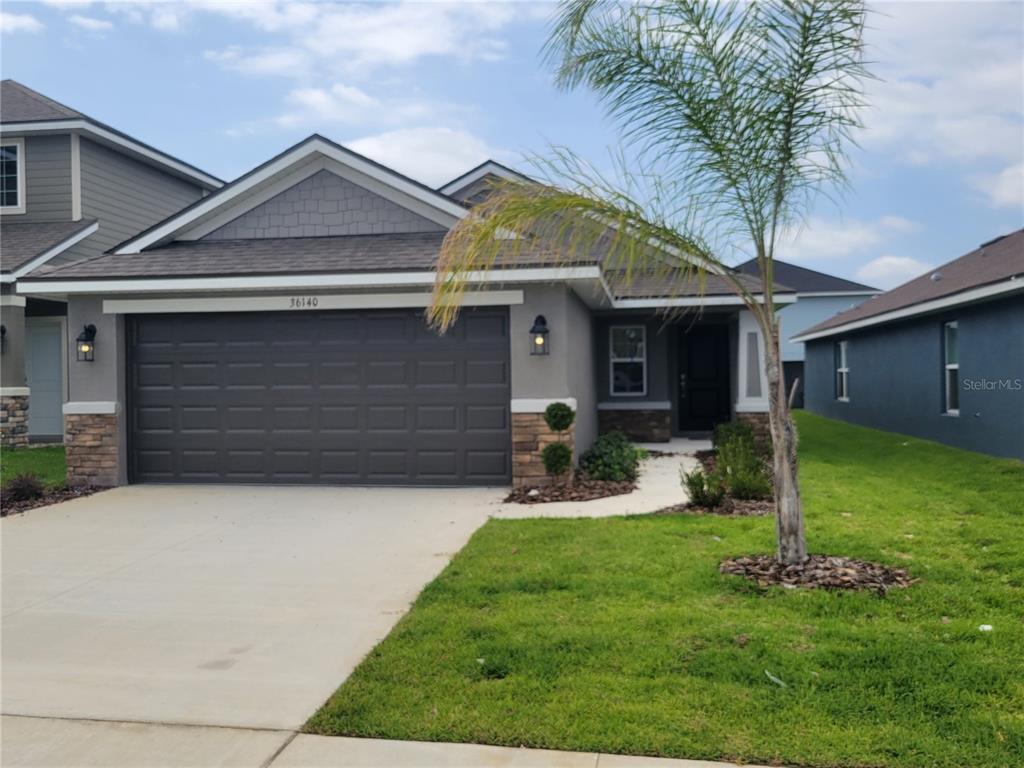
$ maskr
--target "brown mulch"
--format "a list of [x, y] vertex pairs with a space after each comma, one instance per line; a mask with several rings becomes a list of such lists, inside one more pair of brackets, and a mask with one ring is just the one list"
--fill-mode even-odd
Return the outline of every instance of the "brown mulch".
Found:
[[9, 500], [0, 493], [0, 517], [21, 513], [38, 507], [50, 505], [89, 495], [107, 489], [100, 486], [82, 485], [84, 486], [64, 486], [47, 489], [42, 496], [34, 499], [17, 501]]
[[699, 461], [704, 472], [709, 474], [714, 472], [716, 465], [716, 454], [714, 450], [701, 450], [694, 453], [695, 458]]
[[905, 588], [916, 582], [905, 570], [871, 562], [849, 558], [820, 555], [810, 555], [804, 564], [797, 566], [786, 566], [779, 563], [774, 555], [749, 555], [722, 561], [719, 569], [721, 573], [740, 575], [763, 586], [776, 585], [792, 588], [798, 587], [837, 590], [872, 590], [882, 594], [893, 588]]
[[626, 494], [636, 489], [635, 481], [608, 481], [591, 479], [578, 475], [571, 482], [536, 486], [526, 486], [515, 489], [505, 498], [505, 502], [530, 504], [571, 501], [586, 501]]
[[661, 515], [673, 515], [677, 514], [696, 515], [714, 515], [726, 517], [764, 516], [774, 514], [774, 502], [770, 500], [743, 500], [726, 497], [720, 505], [713, 508], [709, 508], [686, 503], [675, 505], [658, 510], [652, 514]]

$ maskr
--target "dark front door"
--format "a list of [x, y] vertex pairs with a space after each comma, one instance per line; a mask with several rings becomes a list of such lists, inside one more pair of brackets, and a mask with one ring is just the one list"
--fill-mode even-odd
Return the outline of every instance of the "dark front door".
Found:
[[433, 485], [504, 484], [510, 480], [510, 398], [508, 313], [506, 308], [464, 310], [456, 326], [442, 337], [427, 328], [420, 311], [404, 310], [159, 315], [133, 316], [129, 322], [130, 463], [133, 482]]
[[680, 333], [678, 398], [678, 423], [680, 431], [708, 430], [713, 428], [716, 423], [730, 420], [729, 334], [727, 325], [693, 325], [688, 331]]

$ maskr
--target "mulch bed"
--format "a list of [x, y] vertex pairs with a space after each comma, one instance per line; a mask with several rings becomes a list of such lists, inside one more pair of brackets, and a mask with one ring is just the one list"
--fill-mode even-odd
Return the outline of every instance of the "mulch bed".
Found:
[[90, 495], [99, 491], [106, 490], [103, 486], [69, 486], [47, 489], [43, 495], [34, 499], [18, 501], [9, 500], [0, 494], [0, 518], [15, 514], [22, 513], [28, 510]]
[[718, 507], [710, 508], [694, 505], [689, 502], [668, 507], [658, 510], [652, 514], [665, 515], [685, 514], [690, 515], [712, 515], [728, 517], [764, 516], [774, 514], [774, 502], [770, 500], [743, 500], [726, 497]]
[[635, 481], [608, 481], [591, 479], [578, 475], [570, 482], [536, 486], [526, 486], [514, 489], [504, 500], [508, 503], [532, 504], [571, 501], [585, 501], [627, 494], [636, 489]]
[[883, 594], [894, 588], [906, 588], [917, 581], [909, 576], [905, 570], [856, 559], [812, 554], [804, 564], [797, 566], [786, 566], [779, 563], [774, 555], [749, 555], [726, 560], [721, 563], [719, 569], [721, 573], [740, 575], [763, 586], [778, 585], [790, 588], [817, 588], [833, 590], [871, 590]]

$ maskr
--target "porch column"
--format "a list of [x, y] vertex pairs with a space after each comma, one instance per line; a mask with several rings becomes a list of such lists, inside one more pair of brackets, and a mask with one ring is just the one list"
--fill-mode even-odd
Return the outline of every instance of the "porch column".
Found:
[[765, 438], [768, 433], [768, 389], [765, 371], [765, 340], [753, 315], [749, 310], [744, 309], [738, 313], [738, 335], [736, 369], [737, 373], [737, 389], [734, 410], [736, 420], [750, 423], [756, 434]]
[[4, 329], [0, 349], [0, 422], [0, 443], [5, 447], [15, 447], [28, 444], [28, 412], [30, 391], [26, 384], [24, 361], [25, 313], [26, 298], [6, 292], [0, 295], [0, 323]]

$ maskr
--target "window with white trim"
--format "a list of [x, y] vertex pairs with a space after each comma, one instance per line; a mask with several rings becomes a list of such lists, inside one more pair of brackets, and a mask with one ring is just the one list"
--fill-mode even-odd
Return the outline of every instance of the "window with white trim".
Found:
[[848, 341], [844, 340], [835, 343], [834, 347], [835, 369], [835, 392], [837, 400], [845, 402], [849, 400], [849, 391], [848, 386], [849, 374], [848, 351]]
[[610, 363], [610, 390], [612, 395], [629, 396], [642, 396], [646, 394], [646, 328], [640, 324], [635, 326], [611, 326], [610, 331], [609, 351]]
[[24, 204], [24, 142], [20, 139], [9, 139], [0, 143], [0, 210], [5, 213], [23, 213], [25, 209]]
[[943, 329], [943, 350], [945, 414], [955, 416], [959, 416], [959, 373], [958, 350], [958, 321], [944, 322]]

